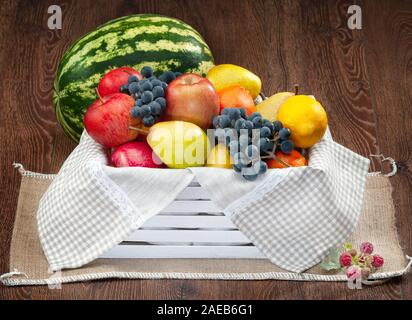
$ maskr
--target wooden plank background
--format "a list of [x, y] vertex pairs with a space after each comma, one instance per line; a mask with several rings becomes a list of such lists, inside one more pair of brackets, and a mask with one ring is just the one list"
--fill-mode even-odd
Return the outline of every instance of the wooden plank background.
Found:
[[[217, 63], [233, 63], [247, 67], [261, 76], [266, 94], [288, 90], [297, 82], [305, 93], [316, 95], [327, 109], [334, 140], [365, 156], [371, 153], [382, 153], [397, 159], [399, 174], [392, 179], [398, 228], [405, 253], [412, 254], [412, 18], [412, 0], [329, 0], [320, 1], [300, 0], [270, 1], [242, 0], [108, 1], [87, 0], [67, 1], [3, 0], [0, 9], [0, 95], [1, 187], [0, 210], [0, 274], [8, 271], [8, 254], [20, 179], [20, 175], [10, 166], [13, 161], [22, 162], [28, 170], [55, 173], [75, 146], [63, 133], [56, 120], [52, 105], [51, 90], [55, 71], [60, 57], [75, 39], [110, 19], [135, 13], [157, 13], [180, 18], [193, 26], [203, 35], [213, 51]], [[0, 299], [93, 299], [97, 298], [154, 299], [193, 299], [197, 298], [218, 299], [412, 299], [412, 276], [408, 275], [402, 279], [394, 279], [381, 286], [349, 291], [344, 283], [313, 283], [266, 281], [115, 280], [63, 285], [62, 290], [50, 290], [46, 287], [0, 288]], [[350, 4], [359, 4], [363, 11], [363, 30], [350, 31], [347, 27], [347, 9]], [[53, 31], [47, 28], [47, 7], [58, 3], [63, 9], [63, 30]], [[373, 170], [380, 168], [375, 162]]]

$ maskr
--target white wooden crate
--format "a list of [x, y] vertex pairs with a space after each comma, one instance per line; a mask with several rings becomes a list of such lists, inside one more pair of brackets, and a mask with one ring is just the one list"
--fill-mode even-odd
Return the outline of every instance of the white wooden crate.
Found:
[[263, 256], [244, 234], [239, 231], [230, 220], [213, 203], [205, 190], [197, 182], [193, 182], [178, 195], [175, 201], [157, 215], [148, 220], [140, 229], [136, 231], [126, 240], [103, 255], [102, 258], [223, 258], [264, 259]]

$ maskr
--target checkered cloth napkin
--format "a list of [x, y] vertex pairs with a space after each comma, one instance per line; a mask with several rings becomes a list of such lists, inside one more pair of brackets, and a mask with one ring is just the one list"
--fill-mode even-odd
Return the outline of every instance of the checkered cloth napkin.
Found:
[[275, 176], [267, 180], [256, 189], [229, 206], [225, 211], [237, 226], [271, 262], [284, 269], [296, 272], [301, 272], [319, 263], [332, 247], [342, 244], [353, 232], [361, 210], [367, 172], [369, 165], [369, 160], [330, 140], [323, 140], [311, 149], [309, 155], [310, 162], [308, 167], [304, 167], [285, 169], [284, 176], [280, 177]]
[[301, 272], [318, 263], [331, 247], [343, 242], [354, 231], [361, 208], [369, 160], [328, 139], [324, 139], [311, 148], [308, 167], [271, 170], [254, 182], [246, 181], [232, 170], [207, 168], [193, 168], [181, 170], [134, 168], [112, 168], [107, 166], [107, 158], [105, 150], [84, 132], [79, 144], [66, 161], [40, 201], [37, 214], [39, 237], [46, 257], [53, 271], [80, 267], [92, 261], [125, 239], [148, 219], [162, 210], [195, 178], [209, 193], [211, 198], [234, 223], [270, 261], [288, 271]]

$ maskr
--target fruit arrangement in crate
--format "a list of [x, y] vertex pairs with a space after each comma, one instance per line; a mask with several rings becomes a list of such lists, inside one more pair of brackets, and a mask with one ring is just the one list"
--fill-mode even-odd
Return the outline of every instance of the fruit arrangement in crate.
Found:
[[[84, 127], [90, 137], [107, 149], [108, 165], [115, 167], [144, 167], [158, 170], [197, 167], [203, 166], [231, 170], [244, 182], [254, 181], [266, 174], [268, 170], [308, 165], [308, 149], [322, 139], [327, 127], [327, 115], [322, 105], [311, 96], [299, 94], [297, 86], [293, 92], [279, 92], [267, 98], [262, 94], [262, 82], [258, 75], [243, 67], [231, 64], [215, 65], [211, 50], [198, 32], [180, 20], [154, 15], [135, 15], [111, 21], [77, 41], [62, 58], [55, 83], [54, 98], [58, 120], [67, 134], [77, 141]], [[261, 254], [250, 242], [213, 203], [206, 191], [194, 180], [175, 200], [157, 216], [150, 219], [126, 241], [163, 245], [153, 252], [153, 246], [132, 251], [132, 246], [119, 246], [106, 255], [116, 257], [169, 257], [173, 251], [167, 244], [174, 242], [193, 244], [206, 243], [210, 244], [177, 253], [173, 257], [207, 257], [262, 258]], [[214, 250], [216, 244], [220, 246], [219, 251]]]
[[84, 124], [87, 131], [93, 139], [111, 150], [111, 164], [117, 167], [129, 166], [183, 168], [198, 166], [208, 166], [226, 168], [232, 168], [248, 180], [255, 180], [259, 174], [264, 174], [268, 168], [281, 168], [306, 165], [307, 161], [303, 154], [304, 150], [319, 141], [325, 133], [327, 122], [326, 114], [320, 103], [308, 96], [289, 93], [278, 93], [255, 106], [256, 92], [260, 92], [261, 82], [258, 77], [246, 69], [232, 65], [219, 65], [211, 68], [206, 77], [192, 73], [185, 73], [169, 70], [156, 77], [151, 66], [144, 66], [140, 72], [129, 67], [116, 68], [106, 73], [99, 83], [97, 90], [98, 97], [87, 110], [84, 117]]

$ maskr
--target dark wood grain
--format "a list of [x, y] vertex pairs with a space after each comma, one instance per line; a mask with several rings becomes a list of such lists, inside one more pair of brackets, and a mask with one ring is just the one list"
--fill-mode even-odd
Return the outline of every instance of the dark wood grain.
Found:
[[[379, 8], [371, 3], [365, 3], [365, 9], [369, 14], [365, 16], [365, 33], [368, 40], [366, 55], [369, 62], [368, 67], [369, 71], [373, 105], [376, 111], [377, 133], [377, 140], [383, 153], [393, 156], [398, 162], [399, 173], [393, 179], [393, 184], [395, 188], [393, 195], [397, 216], [397, 224], [401, 245], [409, 255], [412, 251], [412, 142], [411, 138], [412, 126], [412, 4], [409, 0], [397, 3], [385, 0]], [[402, 297], [411, 299], [412, 287], [412, 277], [409, 273], [401, 284], [401, 291]]]
[[[302, 92], [314, 94], [326, 107], [335, 140], [361, 154], [383, 153], [396, 159], [400, 169], [398, 175], [392, 179], [398, 227], [402, 246], [407, 254], [412, 252], [412, 2], [407, 0], [331, 0], [317, 1], [303, 0], [287, 1], [189, 0], [163, 1], [159, 0], [131, 1], [52, 1], [63, 8], [63, 30], [52, 31], [47, 28], [47, 8], [51, 3], [47, 1], [10, 1], [3, 1], [0, 7], [0, 73], [2, 77], [1, 89], [0, 136], [2, 151], [0, 155], [1, 176], [0, 187], [0, 273], [8, 271], [8, 254], [20, 179], [16, 171], [10, 166], [13, 161], [22, 162], [28, 170], [43, 172], [56, 172], [75, 146], [64, 134], [55, 117], [51, 99], [52, 80], [60, 57], [75, 39], [111, 19], [127, 14], [151, 12], [177, 17], [194, 26], [204, 37], [212, 49], [217, 63], [233, 63], [245, 66], [261, 76], [266, 94], [292, 89], [294, 83], [300, 83]], [[412, 278], [410, 274], [402, 279], [394, 279], [383, 285], [350, 291], [343, 283], [319, 283], [268, 281], [115, 280], [63, 285], [62, 290], [50, 290], [46, 287], [0, 287], [0, 299], [282, 299], [412, 299]], [[350, 4], [359, 4], [363, 11], [363, 29], [352, 31], [347, 28], [347, 9]], [[371, 169], [376, 170], [380, 167], [375, 160]]]

